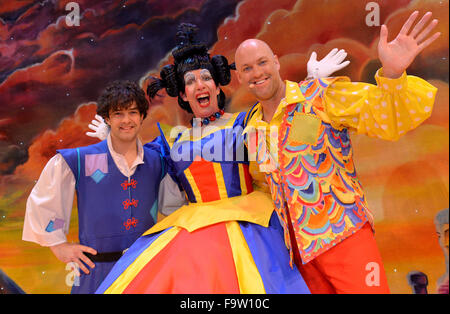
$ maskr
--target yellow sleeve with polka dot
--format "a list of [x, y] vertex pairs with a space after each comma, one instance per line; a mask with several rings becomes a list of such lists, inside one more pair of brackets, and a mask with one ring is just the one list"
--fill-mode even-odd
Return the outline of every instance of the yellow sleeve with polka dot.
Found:
[[363, 83], [350, 82], [345, 79], [339, 79], [327, 88], [323, 98], [327, 115], [335, 128], [345, 128], [353, 129], [358, 133], [393, 141], [398, 139], [408, 131], [414, 129], [431, 115], [437, 89], [423, 79], [413, 76], [407, 76], [405, 72], [399, 79], [390, 79], [382, 76], [382, 68], [374, 75], [378, 85]]

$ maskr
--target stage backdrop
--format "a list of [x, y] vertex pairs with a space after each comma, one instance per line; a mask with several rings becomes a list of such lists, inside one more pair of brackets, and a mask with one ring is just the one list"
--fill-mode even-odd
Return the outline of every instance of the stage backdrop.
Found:
[[[306, 63], [312, 51], [316, 51], [320, 59], [334, 47], [346, 49], [351, 65], [336, 74], [349, 76], [353, 81], [374, 82], [374, 74], [379, 65], [376, 48], [381, 24], [386, 23], [389, 28], [391, 41], [411, 12], [418, 9], [422, 14], [429, 10], [440, 20], [437, 28], [443, 35], [418, 57], [407, 73], [427, 79], [439, 89], [433, 113], [425, 123], [396, 142], [387, 142], [362, 136], [352, 135], [357, 172], [365, 189], [370, 207], [375, 216], [376, 238], [382, 255], [392, 293], [413, 293], [406, 277], [412, 271], [420, 271], [428, 277], [428, 293], [435, 293], [448, 270], [448, 211], [435, 223], [436, 214], [449, 207], [449, 151], [448, 0], [381, 0], [373, 1], [351, 0], [170, 0], [48, 1], [0, 0], [0, 268], [27, 293], [66, 293], [71, 290], [65, 283], [71, 279], [70, 270], [53, 256], [49, 249], [21, 240], [26, 200], [47, 161], [55, 154], [56, 149], [88, 145], [97, 141], [84, 135], [95, 113], [95, 102], [100, 92], [109, 82], [119, 79], [136, 80], [145, 88], [144, 78], [149, 75], [157, 75], [161, 67], [171, 60], [169, 54], [175, 43], [176, 26], [182, 21], [197, 24], [200, 29], [200, 38], [209, 45], [211, 54], [223, 54], [233, 63], [235, 49], [242, 40], [254, 37], [267, 41], [280, 58], [282, 78], [299, 81], [306, 77]], [[179, 109], [174, 99], [165, 98], [151, 104], [142, 135], [143, 141], [149, 141], [157, 135], [156, 121], [172, 125], [187, 124], [190, 117]], [[223, 89], [228, 97], [227, 111], [234, 112], [247, 109], [255, 100], [238, 85], [237, 78], [233, 77], [232, 83]], [[74, 206], [69, 237], [69, 241], [77, 241], [77, 214]], [[440, 240], [438, 233], [447, 228]]]

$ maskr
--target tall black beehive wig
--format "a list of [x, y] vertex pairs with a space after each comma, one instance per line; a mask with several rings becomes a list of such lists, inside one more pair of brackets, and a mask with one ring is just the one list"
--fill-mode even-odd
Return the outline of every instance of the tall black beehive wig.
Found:
[[[211, 74], [216, 85], [220, 85], [224, 86], [230, 83], [231, 79], [230, 69], [233, 69], [228, 65], [228, 61], [223, 55], [217, 55], [210, 58], [207, 46], [203, 43], [196, 40], [196, 36], [198, 29], [194, 24], [183, 23], [178, 26], [178, 30], [176, 35], [177, 45], [172, 51], [174, 59], [174, 64], [164, 66], [160, 72], [160, 79], [152, 77], [147, 89], [147, 93], [151, 99], [155, 97], [157, 93], [160, 89], [165, 88], [169, 96], [174, 97], [178, 97], [178, 102], [181, 108], [192, 113], [189, 103], [184, 101], [180, 96], [180, 92], [184, 93], [185, 87], [184, 80], [184, 76], [187, 72], [199, 69], [207, 69]], [[222, 90], [218, 97], [219, 109], [223, 109], [225, 105], [225, 96]]]

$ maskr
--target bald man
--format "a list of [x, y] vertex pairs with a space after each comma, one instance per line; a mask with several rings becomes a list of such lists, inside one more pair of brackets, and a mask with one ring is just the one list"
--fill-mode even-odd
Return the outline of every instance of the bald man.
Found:
[[376, 74], [377, 86], [363, 83], [352, 83], [345, 77], [321, 79], [297, 83], [283, 80], [280, 76], [280, 62], [265, 42], [255, 39], [245, 40], [236, 51], [235, 58], [238, 80], [259, 100], [249, 112], [246, 132], [249, 152], [256, 151], [255, 161], [249, 166], [255, 179], [261, 176], [256, 171], [262, 171], [269, 186], [276, 209], [285, 231], [285, 242], [291, 253], [291, 267], [295, 261], [312, 293], [390, 293], [380, 254], [373, 235], [373, 220], [360, 182], [357, 177], [353, 163], [349, 131], [389, 140], [396, 140], [409, 130], [413, 129], [430, 116], [437, 89], [420, 78], [406, 75], [405, 71], [419, 53], [441, 34], [428, 35], [437, 23], [429, 12], [410, 30], [418, 15], [415, 11], [405, 23], [397, 38], [387, 43], [387, 27], [382, 25], [378, 49], [379, 57], [383, 67]]

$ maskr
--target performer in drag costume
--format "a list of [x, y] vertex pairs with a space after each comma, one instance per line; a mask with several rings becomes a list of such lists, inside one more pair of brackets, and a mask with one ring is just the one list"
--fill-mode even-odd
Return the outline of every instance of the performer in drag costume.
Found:
[[298, 270], [289, 266], [289, 253], [284, 243], [283, 230], [274, 209], [270, 194], [253, 189], [248, 160], [242, 134], [248, 116], [245, 112], [233, 114], [224, 113], [225, 97], [218, 85], [227, 85], [231, 81], [230, 67], [224, 56], [209, 57], [206, 46], [194, 41], [195, 26], [183, 23], [177, 35], [179, 44], [172, 52], [175, 60], [174, 64], [165, 66], [161, 72], [161, 79], [154, 78], [148, 89], [149, 97], [154, 98], [160, 89], [165, 88], [169, 96], [178, 97], [179, 106], [194, 114], [193, 127], [167, 136], [161, 131], [161, 136], [156, 141], [161, 142], [164, 148], [168, 170], [183, 189], [189, 202], [146, 232], [137, 240], [117, 263], [96, 293], [310, 293]]

